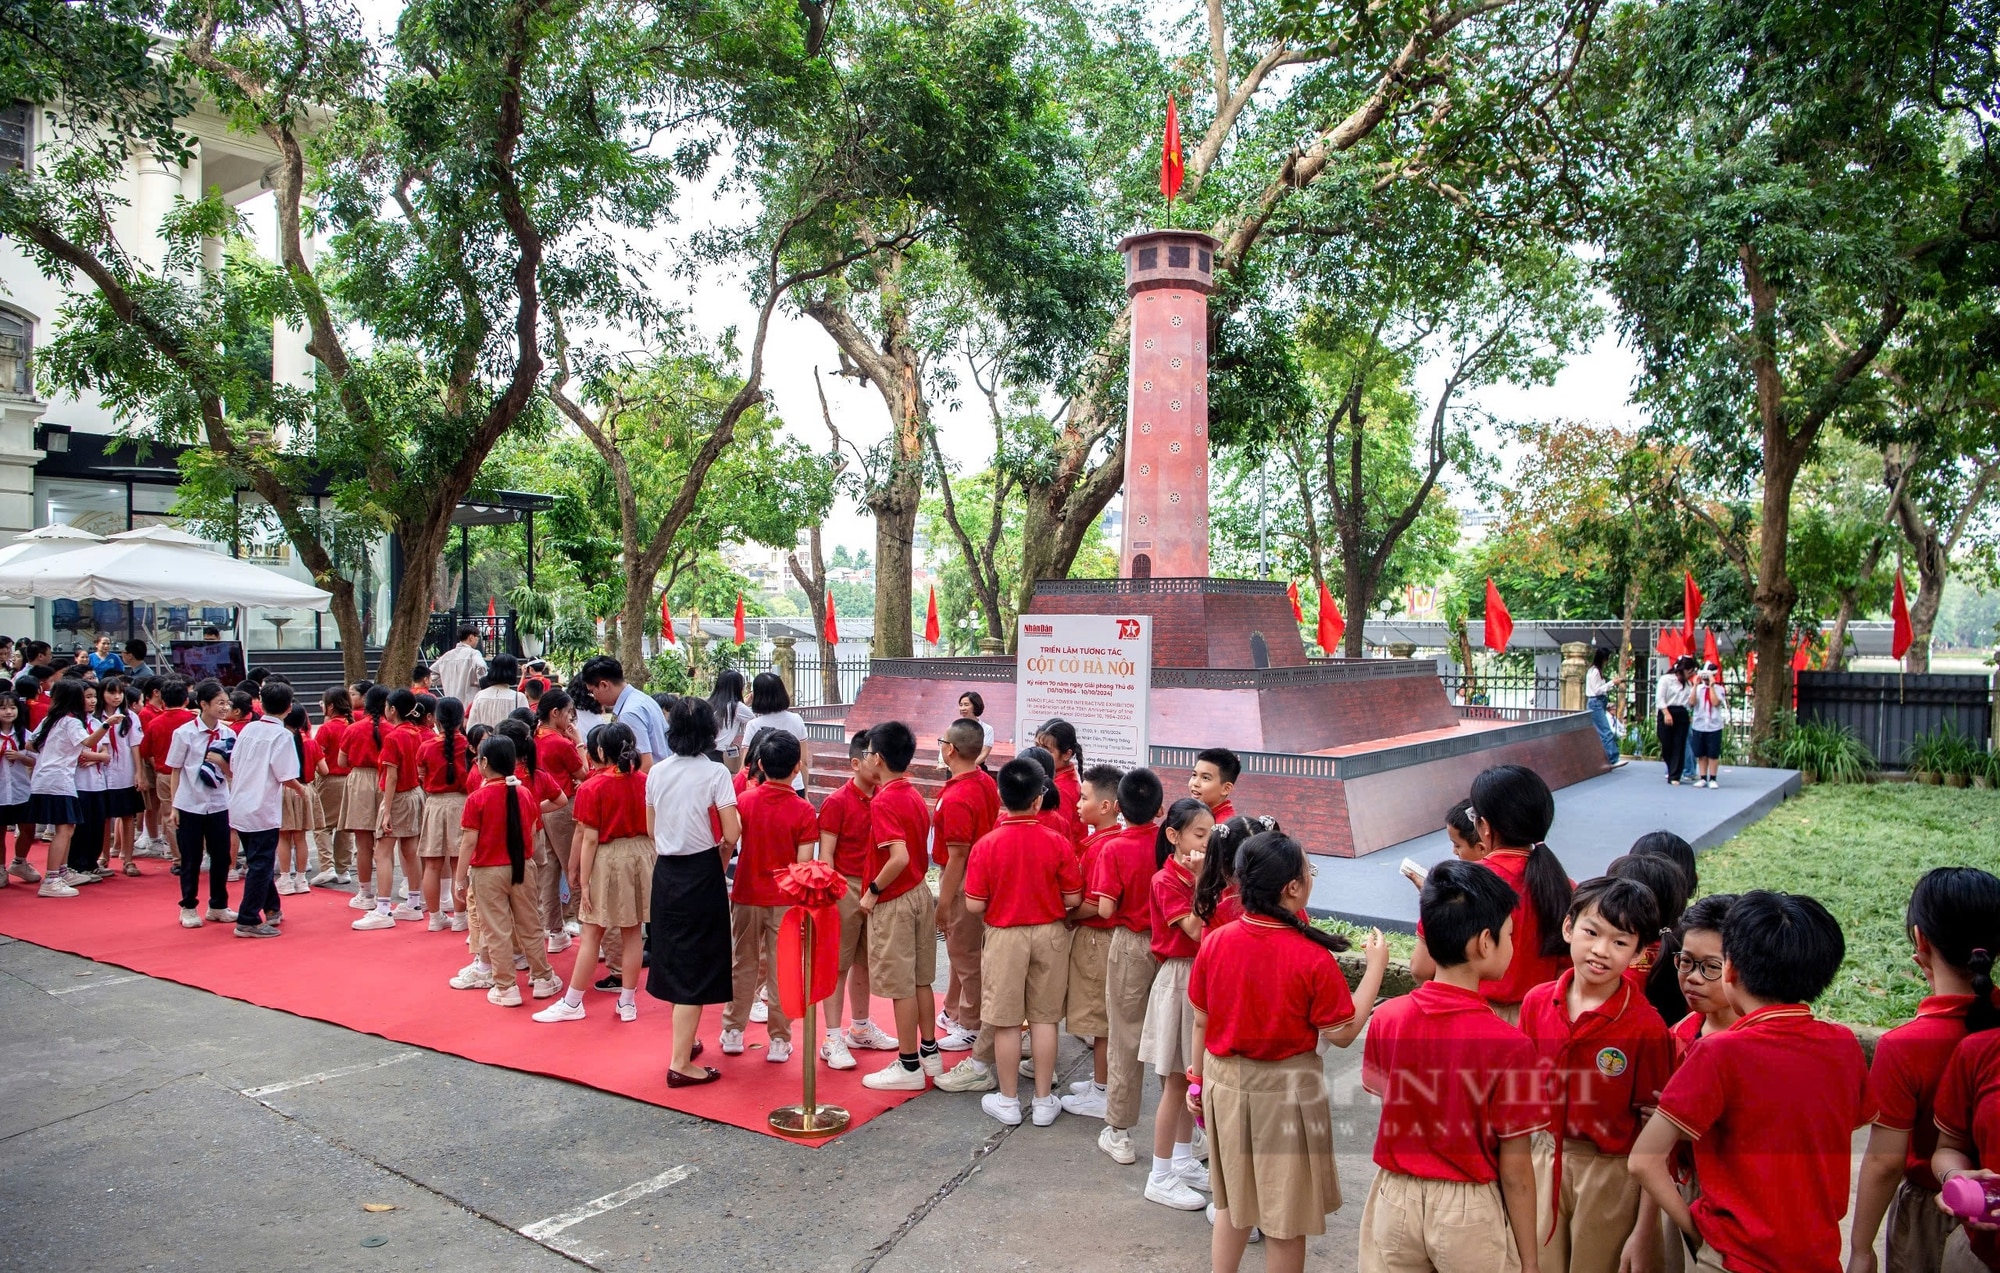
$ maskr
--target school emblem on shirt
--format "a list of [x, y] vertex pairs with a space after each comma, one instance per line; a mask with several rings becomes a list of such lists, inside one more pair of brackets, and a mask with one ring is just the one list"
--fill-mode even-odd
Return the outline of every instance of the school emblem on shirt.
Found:
[[1617, 1047], [1605, 1047], [1598, 1052], [1595, 1059], [1596, 1066], [1602, 1076], [1609, 1078], [1616, 1078], [1624, 1072], [1629, 1063], [1626, 1054]]

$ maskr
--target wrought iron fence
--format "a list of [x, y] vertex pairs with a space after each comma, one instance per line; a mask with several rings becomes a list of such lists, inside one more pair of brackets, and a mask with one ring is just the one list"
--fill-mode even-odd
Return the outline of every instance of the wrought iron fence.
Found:
[[[820, 658], [816, 654], [796, 656], [792, 698], [795, 707], [813, 707], [826, 706]], [[870, 660], [866, 657], [836, 660], [836, 673], [839, 689], [839, 702], [845, 704], [853, 701], [870, 670]], [[742, 660], [738, 666], [746, 677], [753, 677], [758, 673], [777, 670], [774, 659], [768, 656], [752, 656]]]
[[1441, 669], [1438, 676], [1454, 706], [1470, 708], [1541, 709], [1552, 710], [1560, 707], [1561, 682], [1559, 677], [1538, 675], [1528, 672], [1476, 672], [1469, 676], [1462, 671], [1449, 671]]

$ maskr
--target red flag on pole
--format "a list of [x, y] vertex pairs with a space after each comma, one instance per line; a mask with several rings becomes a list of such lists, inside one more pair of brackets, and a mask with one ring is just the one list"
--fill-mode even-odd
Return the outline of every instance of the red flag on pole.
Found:
[[1795, 673], [1810, 669], [1811, 659], [1807, 637], [1801, 636], [1797, 642], [1792, 662], [1792, 668]]
[[1717, 639], [1712, 629], [1706, 629], [1704, 633], [1704, 649], [1703, 654], [1704, 662], [1719, 667], [1721, 661]]
[[1296, 581], [1288, 584], [1287, 594], [1297, 622], [1303, 623], [1303, 613], [1300, 595]]
[[665, 643], [669, 645], [676, 644], [673, 621], [668, 596], [663, 593], [660, 604], [661, 632]]
[[1326, 585], [1322, 581], [1319, 591], [1319, 607], [1316, 638], [1325, 654], [1333, 656], [1344, 634], [1345, 624], [1336, 604]]
[[1509, 642], [1513, 628], [1511, 617], [1493, 580], [1489, 577], [1486, 582], [1486, 604], [1484, 626], [1484, 643], [1487, 648], [1498, 651], [1504, 650]]
[[495, 598], [490, 594], [487, 615], [489, 619], [497, 618], [497, 606]]
[[935, 593], [935, 588], [932, 584], [928, 590], [927, 608], [924, 631], [924, 638], [927, 643], [934, 646], [938, 644], [941, 633], [939, 614]]
[[1746, 680], [1754, 682], [1756, 670], [1756, 653], [1753, 648], [1746, 655]]
[[836, 609], [834, 595], [829, 587], [826, 593], [826, 615], [823, 635], [825, 640], [829, 644], [838, 644], [839, 640]]
[[1694, 580], [1690, 571], [1684, 571], [1684, 600], [1685, 616], [1682, 632], [1688, 643], [1688, 654], [1693, 652], [1693, 634], [1702, 609], [1704, 597], [1702, 592]]
[[1177, 109], [1174, 97], [1170, 95], [1168, 101], [1166, 124], [1162, 152], [1160, 175], [1160, 190], [1170, 204], [1180, 191], [1184, 178], [1184, 165]]
[[739, 591], [734, 612], [733, 635], [734, 643], [740, 645], [745, 644], [747, 639], [745, 617], [745, 608], [742, 595]]
[[1898, 571], [1895, 580], [1892, 607], [1892, 657], [1898, 660], [1903, 658], [1913, 642], [1913, 631], [1902, 572]]

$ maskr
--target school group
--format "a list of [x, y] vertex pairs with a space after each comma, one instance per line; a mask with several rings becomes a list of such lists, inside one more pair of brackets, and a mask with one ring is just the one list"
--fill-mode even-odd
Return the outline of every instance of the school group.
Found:
[[[1719, 1269], [1747, 1273], [1840, 1269], [1856, 1129], [1867, 1126], [1847, 1270], [1875, 1270], [1881, 1234], [1890, 1270], [2000, 1270], [2000, 1231], [1943, 1209], [1943, 1184], [1962, 1175], [2000, 1193], [2000, 1019], [1991, 973], [2000, 942], [2000, 879], [1968, 867], [1934, 869], [1916, 883], [1904, 923], [1930, 992], [1913, 1020], [1882, 1037], [1870, 1068], [1852, 1032], [1811, 1012], [1845, 956], [1839, 923], [1813, 898], [1772, 892], [1700, 896], [1693, 850], [1665, 831], [1644, 836], [1601, 877], [1574, 884], [1547, 843], [1554, 798], [1529, 768], [1489, 768], [1445, 816], [1455, 853], [1422, 880], [1414, 993], [1378, 1003], [1387, 947], [1372, 933], [1353, 988], [1333, 955], [1348, 943], [1305, 920], [1315, 868], [1297, 839], [1231, 805], [1241, 761], [1225, 748], [1202, 750], [1178, 800], [1152, 771], [1086, 764], [1072, 726], [1054, 719], [996, 773], [975, 693], [935, 743], [948, 778], [932, 803], [909, 781], [920, 740], [897, 721], [852, 736], [848, 779], [816, 809], [803, 796], [808, 753], [778, 677], [724, 675], [710, 699], [644, 695], [600, 656], [564, 692], [496, 656], [468, 706], [457, 696], [365, 684], [328, 692], [316, 731], [277, 676], [249, 690], [64, 671], [0, 695], [0, 821], [17, 828], [10, 875], [29, 883], [36, 824], [49, 830], [45, 898], [128, 875], [159, 829], [177, 841], [182, 925], [229, 924], [244, 938], [281, 933], [282, 897], [356, 873], [359, 932], [412, 923], [465, 936], [473, 957], [449, 982], [503, 1007], [552, 998], [536, 1022], [583, 1022], [587, 985], [618, 994], [611, 1025], [637, 1017], [637, 980], [672, 1008], [670, 1087], [720, 1081], [697, 1032], [704, 1005], [723, 1004], [719, 1052], [743, 1057], [748, 1024], [763, 1025], [765, 1063], [792, 1059], [792, 1023], [768, 996], [788, 866], [821, 859], [842, 875], [840, 974], [816, 1051], [832, 1069], [854, 1069], [856, 1048], [898, 1054], [861, 1080], [872, 1089], [981, 1092], [984, 1112], [1006, 1124], [1101, 1119], [1097, 1145], [1119, 1164], [1135, 1164], [1145, 1070], [1159, 1077], [1145, 1199], [1212, 1218], [1212, 1267], [1232, 1273], [1254, 1239], [1274, 1271], [1303, 1268], [1306, 1242], [1342, 1204], [1321, 1055], [1363, 1037], [1362, 1084], [1382, 1102], [1358, 1252], [1363, 1271]], [[1055, 1093], [1053, 1060], [1060, 1028], [1090, 1042], [1093, 1074]], [[933, 993], [939, 932], [949, 966], [942, 1004]], [[870, 995], [893, 1002], [889, 1030], [869, 1020]], [[567, 986], [548, 960], [573, 944], [576, 960]]]

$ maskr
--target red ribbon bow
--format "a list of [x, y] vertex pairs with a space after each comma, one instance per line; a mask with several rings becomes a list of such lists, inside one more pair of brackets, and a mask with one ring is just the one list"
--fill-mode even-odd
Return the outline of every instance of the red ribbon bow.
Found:
[[776, 873], [776, 885], [789, 904], [814, 909], [834, 906], [848, 891], [847, 881], [829, 862], [815, 861], [793, 863]]
[[[826, 861], [793, 863], [774, 873], [776, 886], [792, 905], [781, 924], [775, 959], [779, 1006], [789, 1017], [803, 1016], [807, 1002], [818, 1002], [831, 994], [837, 979], [840, 926], [837, 903], [848, 891], [848, 882]], [[811, 926], [810, 948], [807, 941], [807, 925]]]

